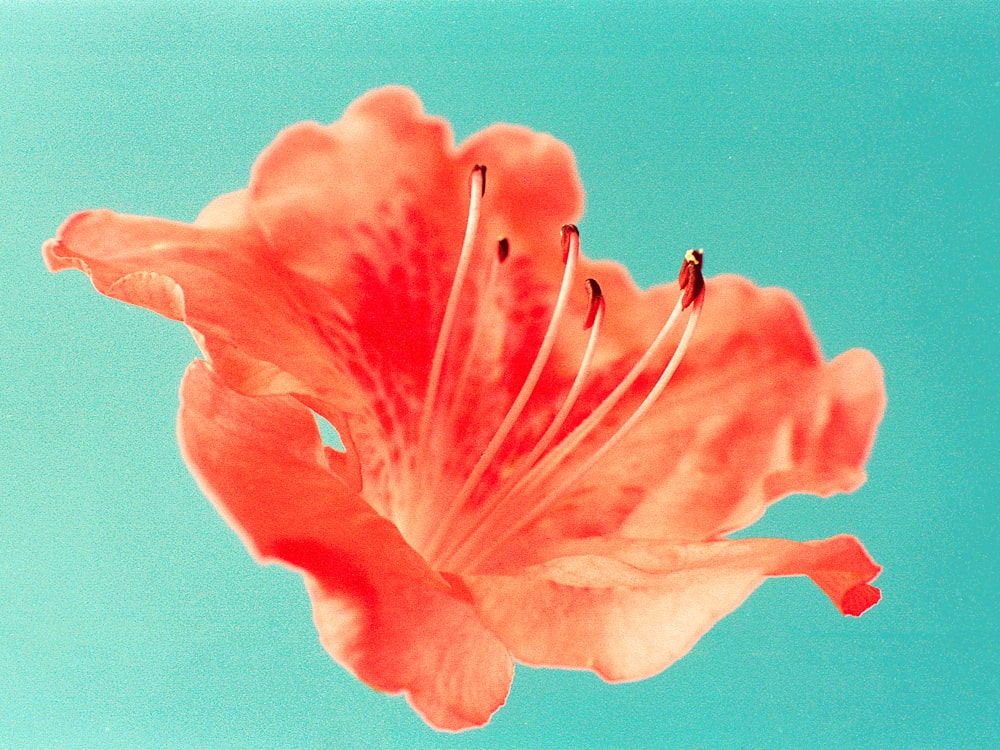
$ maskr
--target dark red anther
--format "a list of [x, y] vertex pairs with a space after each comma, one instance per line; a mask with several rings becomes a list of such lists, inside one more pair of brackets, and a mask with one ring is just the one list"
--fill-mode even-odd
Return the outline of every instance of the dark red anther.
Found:
[[597, 281], [592, 278], [587, 278], [586, 283], [590, 297], [588, 311], [585, 322], [584, 330], [588, 330], [593, 326], [599, 309], [603, 303], [603, 293], [600, 286]]
[[562, 226], [561, 233], [561, 239], [563, 255], [563, 262], [566, 263], [568, 261], [571, 236], [579, 236], [579, 231], [576, 225], [570, 224]]
[[481, 195], [485, 195], [486, 181], [486, 166], [476, 164], [470, 174], [470, 181], [476, 172], [480, 172], [482, 179], [481, 191]]
[[678, 278], [679, 285], [683, 293], [682, 304], [682, 309], [686, 308], [695, 301], [704, 289], [703, 268], [703, 251], [699, 249], [690, 249], [686, 254]]
[[510, 252], [509, 241], [505, 236], [498, 241], [498, 259], [502, 264], [508, 257]]

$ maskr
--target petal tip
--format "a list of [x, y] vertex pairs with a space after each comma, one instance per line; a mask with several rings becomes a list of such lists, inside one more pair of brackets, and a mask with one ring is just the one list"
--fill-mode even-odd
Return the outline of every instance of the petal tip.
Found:
[[99, 215], [109, 213], [105, 208], [95, 211], [86, 210], [77, 212], [67, 218], [59, 228], [55, 237], [46, 240], [42, 245], [42, 255], [48, 271], [55, 272], [71, 268], [75, 268], [89, 274], [88, 266], [82, 259], [76, 256], [63, 240], [66, 236], [77, 229], [81, 225], [87, 223], [95, 214]]
[[867, 583], [861, 583], [848, 590], [841, 599], [840, 610], [846, 616], [858, 617], [881, 600], [881, 590]]
[[44, 242], [41, 249], [43, 258], [47, 269], [51, 272], [56, 272], [75, 265], [80, 266], [72, 261], [74, 260], [66, 256], [66, 249], [61, 240], [57, 238], [51, 238]]
[[418, 117], [424, 114], [424, 107], [420, 96], [411, 88], [397, 84], [392, 84], [370, 90], [353, 101], [345, 110], [345, 114], [368, 110], [383, 113], [392, 113], [408, 118]]

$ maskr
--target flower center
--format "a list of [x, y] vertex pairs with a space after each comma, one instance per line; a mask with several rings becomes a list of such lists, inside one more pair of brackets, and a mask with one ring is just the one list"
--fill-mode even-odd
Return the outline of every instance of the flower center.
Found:
[[[587, 382], [605, 314], [605, 300], [597, 280], [586, 279], [590, 300], [584, 326], [591, 333], [573, 382], [545, 431], [526, 455], [514, 455], [504, 479], [485, 506], [461, 528], [455, 528], [462, 512], [528, 403], [549, 358], [568, 304], [580, 256], [579, 231], [569, 224], [562, 229], [564, 274], [549, 322], [531, 368], [508, 411], [444, 513], [420, 547], [431, 566], [440, 570], [473, 570], [480, 566], [499, 546], [536, 521], [615, 446], [647, 412], [666, 387], [690, 343], [704, 301], [703, 258], [702, 250], [687, 251], [678, 279], [682, 292], [674, 309], [644, 354], [597, 407], [561, 440], [554, 442]], [[472, 257], [485, 187], [485, 167], [475, 166], [470, 181], [470, 205], [465, 237], [434, 353], [418, 434], [418, 471], [426, 479], [432, 419], [439, 393], [443, 364], [452, 333], [459, 301]], [[661, 358], [668, 338], [686, 308], [694, 305], [677, 347], [646, 397], [606, 440], [584, 457], [576, 456], [579, 446], [606, 418], [655, 359]], [[482, 320], [477, 315], [458, 385], [463, 389]], [[500, 240], [487, 284], [491, 283], [510, 250], [506, 240]], [[530, 506], [522, 501], [530, 496]]]

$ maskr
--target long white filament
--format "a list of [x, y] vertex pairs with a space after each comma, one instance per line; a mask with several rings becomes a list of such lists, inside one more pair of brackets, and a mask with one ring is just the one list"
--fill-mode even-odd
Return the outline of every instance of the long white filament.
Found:
[[596, 310], [587, 345], [576, 376], [566, 397], [563, 404], [550, 425], [529, 454], [521, 463], [522, 471], [509, 478], [498, 494], [503, 495], [507, 485], [513, 486], [528, 471], [533, 467], [535, 463], [544, 453], [564, 423], [582, 390], [592, 362], [604, 316], [605, 304], [602, 296], [596, 302]]
[[[497, 528], [503, 528], [503, 538], [509, 538], [506, 525], [497, 522], [516, 507], [516, 499], [537, 489], [582, 442], [612, 410], [659, 353], [677, 322], [684, 307], [684, 296], [680, 295], [670, 315], [642, 357], [638, 360], [625, 377], [594, 411], [512, 486], [498, 493], [497, 500], [485, 515], [480, 519], [477, 527], [445, 561], [453, 566], [464, 559], [471, 553], [486, 544], [495, 549], [495, 539], [487, 539], [488, 535], [497, 533]], [[667, 366], [672, 376], [671, 367], [676, 359], [679, 365], [678, 352], [683, 353], [679, 346]], [[696, 320], [692, 314], [682, 339], [686, 347], [685, 335], [689, 340], [692, 320]], [[477, 554], [477, 563], [486, 556]], [[518, 529], [525, 525], [518, 518]], [[533, 512], [532, 519], [538, 518]]]
[[471, 370], [490, 311], [490, 303], [499, 269], [504, 261], [504, 256], [497, 254], [494, 258], [490, 266], [487, 279], [483, 289], [473, 325], [472, 337], [467, 346], [461, 370], [454, 393], [450, 397], [453, 406], [459, 406], [464, 400]]
[[[603, 321], [605, 310], [605, 303], [599, 285], [592, 279], [588, 279], [588, 286], [592, 294], [591, 303], [592, 321], [587, 345], [576, 375], [561, 407], [528, 456], [520, 460], [513, 474], [506, 478], [495, 496], [502, 499], [507, 493], [531, 468], [544, 453], [560, 430], [578, 398], [588, 377]], [[464, 540], [460, 537], [457, 543], [443, 549], [440, 555], [441, 559], [450, 560]]]
[[690, 317], [680, 340], [666, 367], [646, 397], [627, 420], [617, 429], [615, 433], [596, 450], [556, 487], [546, 493], [544, 497], [533, 506], [530, 512], [520, 517], [512, 525], [503, 527], [503, 532], [483, 540], [483, 547], [477, 547], [471, 538], [465, 548], [479, 551], [474, 559], [459, 562], [465, 570], [473, 570], [501, 545], [542, 516], [573, 485], [605, 456], [612, 448], [616, 446], [635, 425], [649, 410], [665, 389], [684, 356], [695, 330], [704, 302], [705, 294], [701, 293], [695, 300]]
[[[434, 569], [476, 570], [507, 541], [539, 519], [634, 428], [661, 395], [674, 374], [689, 345], [704, 303], [701, 275], [702, 251], [688, 251], [679, 279], [682, 293], [670, 315], [648, 348], [621, 381], [587, 417], [549, 451], [582, 392], [591, 369], [605, 310], [598, 283], [588, 279], [593, 295], [588, 319], [592, 329], [577, 374], [558, 412], [530, 452], [511, 467], [513, 471], [502, 481], [489, 506], [477, 510], [473, 525], [457, 535], [455, 523], [499, 453], [536, 388], [553, 349], [566, 308], [580, 256], [579, 235], [575, 227], [568, 226], [563, 229], [565, 271], [549, 322], [533, 363], [513, 403], [454, 498], [432, 528], [425, 530], [426, 543], [418, 546]], [[466, 280], [472, 263], [485, 190], [485, 167], [476, 165], [471, 174], [468, 219], [460, 253], [433, 354], [418, 427], [416, 459], [417, 491], [434, 491], [425, 486], [431, 465], [430, 446], [445, 364]], [[570, 469], [568, 474], [524, 511], [519, 499], [532, 498], [566, 461], [612, 411], [664, 347], [683, 310], [693, 302], [693, 309], [679, 343], [651, 390], [631, 414], [599, 447]], [[475, 354], [469, 350], [462, 357], [457, 387], [462, 390]], [[486, 315], [481, 308], [473, 321], [472, 344], [480, 338]], [[493, 261], [485, 290], [492, 288], [499, 262]], [[499, 263], [506, 257], [506, 240], [501, 240]]]
[[579, 445], [614, 408], [659, 352], [680, 316], [682, 309], [680, 298], [667, 321], [663, 325], [650, 346], [625, 377], [594, 411], [586, 418], [528, 473], [517, 486], [511, 488], [510, 494], [521, 492], [535, 487], [572, 452], [576, 449]]
[[433, 563], [440, 553], [440, 548], [453, 522], [487, 470], [525, 407], [546, 365], [557, 336], [559, 323], [568, 304], [572, 285], [579, 257], [579, 234], [575, 227], [567, 227], [563, 230], [569, 234], [563, 278], [550, 320], [534, 362], [514, 402], [465, 481], [460, 491], [450, 503], [444, 517], [438, 520], [438, 524], [425, 548], [425, 556]]
[[427, 454], [430, 432], [430, 425], [434, 414], [447, 347], [455, 319], [462, 288], [472, 259], [475, 239], [481, 213], [482, 201], [485, 190], [485, 167], [477, 165], [472, 171], [470, 179], [470, 200], [467, 224], [459, 259], [433, 355], [431, 367], [418, 430], [417, 470], [422, 473], [428, 465]]
[[682, 306], [680, 297], [671, 314], [647, 350], [618, 385], [591, 414], [580, 423], [570, 434], [566, 436], [543, 458], [514, 484], [505, 491], [500, 492], [489, 510], [479, 521], [479, 526], [461, 545], [449, 559], [454, 558], [481, 541], [485, 529], [493, 528], [498, 517], [511, 509], [516, 497], [536, 486], [572, 452], [617, 404], [658, 353], [681, 314]]

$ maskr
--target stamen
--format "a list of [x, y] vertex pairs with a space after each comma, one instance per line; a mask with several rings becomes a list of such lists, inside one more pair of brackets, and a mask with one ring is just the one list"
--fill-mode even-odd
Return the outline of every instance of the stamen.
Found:
[[[599, 406], [530, 471], [505, 492], [501, 490], [498, 501], [480, 521], [480, 525], [446, 561], [453, 565], [460, 560], [464, 569], [473, 569], [482, 562], [501, 544], [534, 521], [620, 441], [660, 396], [679, 364], [688, 346], [702, 308], [704, 284], [701, 274], [701, 251], [689, 251], [685, 258], [681, 278], [682, 294], [668, 319], [648, 349], [623, 380]], [[528, 514], [502, 525], [503, 534], [496, 533], [499, 524], [493, 523], [504, 510], [510, 511], [511, 499], [534, 490], [567, 458], [614, 407], [661, 347], [667, 335], [676, 322], [689, 292], [695, 305], [677, 348], [650, 392], [632, 415], [619, 427], [617, 431], [554, 490], [547, 493]], [[462, 561], [463, 553], [479, 549], [480, 553], [471, 561]], [[693, 252], [698, 254], [696, 259], [690, 257]]]
[[498, 242], [497, 253], [490, 266], [486, 282], [478, 305], [471, 338], [467, 346], [462, 367], [451, 402], [453, 408], [463, 403], [470, 373], [489, 312], [489, 304], [496, 281], [496, 277], [500, 266], [509, 257], [510, 251], [509, 241], [505, 238], [501, 238]]
[[548, 326], [533, 364], [518, 394], [503, 421], [491, 439], [457, 495], [450, 504], [444, 518], [438, 520], [438, 525], [426, 548], [428, 560], [433, 562], [436, 558], [441, 544], [456, 517], [488, 468], [525, 407], [542, 373], [555, 342], [559, 323], [568, 304], [571, 287], [579, 257], [579, 232], [574, 225], [565, 225], [562, 232], [562, 242], [565, 262], [564, 275]]
[[[682, 294], [669, 318], [649, 348], [619, 385], [591, 415], [586, 419], [543, 460], [547, 467], [538, 466], [539, 471], [531, 484], [519, 489], [535, 488], [544, 477], [544, 474], [549, 472], [574, 450], [616, 404], [645, 368], [665, 339], [667, 334], [676, 322], [679, 315], [696, 297], [700, 299], [704, 286], [702, 273], [703, 261], [703, 252], [699, 250], [689, 250], [685, 255], [678, 281]], [[692, 325], [689, 319], [688, 328]]]
[[563, 404], [551, 423], [530, 453], [521, 463], [518, 471], [506, 480], [503, 486], [498, 490], [497, 497], [502, 498], [533, 466], [549, 446], [564, 423], [582, 390], [590, 368], [604, 316], [605, 302], [600, 286], [594, 279], [587, 279], [587, 285], [590, 295], [590, 302], [584, 328], [591, 330], [586, 348], [577, 373]]
[[427, 455], [430, 429], [440, 385], [441, 374], [448, 342], [457, 312], [460, 295], [472, 258], [475, 238], [481, 211], [482, 199], [485, 193], [485, 182], [486, 166], [475, 165], [470, 176], [470, 201], [467, 225], [460, 255], [434, 352], [418, 432], [417, 468], [428, 466]]
[[683, 291], [682, 304], [682, 309], [686, 309], [701, 293], [704, 287], [703, 272], [703, 251], [699, 249], [692, 249], [687, 251], [678, 278], [678, 283]]
[[497, 258], [499, 263], [503, 263], [509, 256], [510, 250], [509, 241], [505, 236], [498, 241], [498, 249]]
[[670, 316], [648, 349], [620, 383], [590, 415], [586, 418], [546, 456], [515, 486], [511, 489], [504, 499], [537, 486], [550, 472], [576, 448], [616, 405], [658, 352], [680, 315], [681, 311], [681, 303], [679, 299]]
[[693, 334], [704, 303], [704, 295], [700, 294], [695, 300], [693, 309], [681, 339], [667, 366], [647, 396], [635, 411], [604, 444], [596, 450], [565, 480], [556, 489], [552, 490], [534, 507], [532, 511], [518, 521], [509, 531], [512, 536], [538, 518], [553, 502], [561, 496], [614, 447], [615, 447], [645, 414], [663, 392], [683, 358]]

